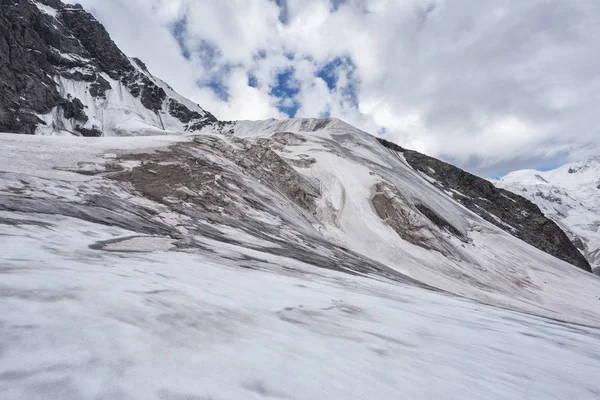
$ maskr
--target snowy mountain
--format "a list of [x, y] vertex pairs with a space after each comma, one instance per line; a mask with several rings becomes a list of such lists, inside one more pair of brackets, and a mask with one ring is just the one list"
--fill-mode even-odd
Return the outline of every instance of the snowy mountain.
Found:
[[[589, 263], [557, 224], [531, 201], [441, 161], [382, 140], [335, 118], [221, 122], [152, 75], [140, 60], [127, 58], [114, 44], [102, 26], [79, 6], [68, 6], [56, 0], [11, 0], [0, 3], [0, 47], [11, 51], [0, 51], [0, 129], [11, 133], [0, 133], [0, 372], [1, 399], [173, 399], [308, 398], [312, 399], [409, 398], [597, 398], [600, 393], [600, 278], [590, 273]], [[589, 185], [595, 163], [574, 170], [582, 201], [597, 202]]]
[[527, 198], [536, 203], [545, 214], [556, 222], [569, 236], [595, 269], [600, 267], [600, 156], [580, 162], [570, 163], [551, 171], [524, 170], [512, 172], [498, 181], [496, 185]]
[[595, 398], [600, 389], [598, 384], [600, 337], [600, 278], [537, 249], [482, 218], [453, 199], [407, 162], [405, 155], [381, 145], [377, 139], [336, 119], [220, 123], [194, 135], [83, 138], [0, 134], [0, 246], [4, 250], [0, 270], [0, 388], [5, 399], [44, 398], [50, 390], [54, 398], [137, 398], [141, 399], [216, 398], [363, 398], [366, 392], [377, 398], [419, 397], [446, 398]]
[[102, 25], [79, 5], [69, 7], [58, 0], [11, 0], [3, 2], [0, 8], [0, 75], [0, 131], [47, 134], [72, 134], [86, 136], [113, 136], [143, 134], [161, 134], [192, 131], [216, 120], [210, 113], [174, 92], [168, 85], [152, 75], [140, 60], [127, 57], [120, 51]]

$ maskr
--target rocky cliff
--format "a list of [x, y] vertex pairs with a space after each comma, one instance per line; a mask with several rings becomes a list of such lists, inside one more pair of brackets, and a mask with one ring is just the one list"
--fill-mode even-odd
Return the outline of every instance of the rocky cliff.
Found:
[[131, 133], [141, 129], [164, 131], [192, 131], [216, 120], [211, 114], [175, 93], [168, 85], [154, 77], [140, 60], [130, 59], [116, 46], [103, 26], [79, 5], [71, 6], [56, 0], [2, 0], [0, 10], [0, 92], [0, 131], [19, 133], [67, 133], [86, 136], [115, 135]]

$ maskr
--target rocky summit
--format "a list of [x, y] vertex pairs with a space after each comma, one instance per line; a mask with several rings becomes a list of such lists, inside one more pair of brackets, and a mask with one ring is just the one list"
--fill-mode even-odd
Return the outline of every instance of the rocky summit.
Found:
[[195, 130], [217, 119], [197, 105], [178, 95], [167, 85], [150, 74], [144, 63], [137, 59], [129, 59], [114, 43], [102, 25], [79, 5], [66, 5], [58, 0], [3, 0], [0, 10], [0, 90], [3, 95], [0, 99], [0, 131], [20, 133], [67, 133], [84, 136], [120, 135], [142, 130], [160, 132]]

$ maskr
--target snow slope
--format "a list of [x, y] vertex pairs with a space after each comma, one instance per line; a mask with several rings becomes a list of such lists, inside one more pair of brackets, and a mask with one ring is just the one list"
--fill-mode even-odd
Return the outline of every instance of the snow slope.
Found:
[[[453, 201], [408, 166], [399, 154], [382, 147], [373, 137], [338, 120], [298, 120], [220, 123], [198, 135], [95, 138], [53, 137], [0, 134], [0, 288], [0, 389], [3, 399], [81, 398], [175, 399], [304, 398], [490, 398], [595, 399], [600, 393], [596, 377], [600, 372], [600, 279], [534, 248], [496, 228]], [[374, 204], [387, 196], [406, 213], [381, 219]], [[414, 205], [427, 206], [455, 228], [442, 229], [423, 216]], [[409, 237], [392, 229], [397, 218], [413, 228]]]
[[[598, 301], [600, 287], [598, 279], [536, 249], [493, 226], [442, 193], [409, 166], [399, 155], [380, 146], [374, 137], [336, 119], [319, 120], [293, 119], [286, 121], [243, 121], [234, 123], [218, 130], [236, 136], [251, 138], [269, 137], [278, 132], [300, 133], [305, 142], [290, 140], [290, 144], [278, 150], [282, 156], [292, 160], [311, 159], [315, 161], [306, 168], [296, 167], [297, 171], [310, 179], [317, 179], [322, 194], [316, 211], [319, 221], [318, 230], [330, 241], [363, 254], [417, 280], [448, 291], [491, 303], [561, 318], [571, 318], [579, 315], [591, 324], [593, 319], [591, 305]], [[408, 214], [406, 225], [412, 223], [429, 244], [425, 248], [401, 239], [398, 234], [378, 217], [371, 200], [374, 194], [374, 186], [382, 181], [399, 192], [391, 196], [402, 197], [402, 206]], [[464, 240], [444, 230], [439, 230], [414, 208], [414, 204], [424, 204], [459, 230], [468, 239]]]
[[[155, 209], [157, 200], [171, 217], [159, 227], [147, 227], [146, 215], [119, 225], [144, 234], [159, 232], [184, 236], [180, 240], [190, 242], [201, 225], [200, 235], [206, 235], [206, 225], [218, 223], [220, 229], [244, 231], [249, 243], [257, 244], [257, 248], [278, 246], [293, 254], [315, 247], [327, 252], [347, 249], [372, 263], [385, 266], [405, 280], [410, 279], [443, 290], [483, 302], [559, 319], [593, 325], [599, 320], [600, 310], [589, 305], [598, 303], [600, 295], [599, 279], [528, 245], [483, 220], [437, 189], [405, 163], [399, 154], [382, 147], [373, 137], [338, 120], [297, 120], [286, 121], [239, 122], [227, 127], [225, 134], [215, 131], [192, 137], [154, 138], [103, 138], [87, 140], [83, 146], [77, 138], [57, 138], [2, 136], [3, 170], [11, 173], [4, 187], [17, 192], [9, 197], [11, 210], [23, 210], [24, 202], [15, 200], [25, 194], [30, 198], [51, 198], [53, 203], [29, 205], [64, 214], [57, 201], [94, 206], [93, 200], [107, 197], [122, 200], [124, 212], [141, 206]], [[65, 174], [70, 175], [72, 199], [56, 197], [63, 189], [54, 189], [45, 194], [57, 179], [64, 179]], [[135, 143], [143, 154], [145, 146], [178, 144], [177, 150], [163, 150], [152, 156], [136, 155]], [[425, 206], [453, 227], [454, 231], [435, 225], [416, 205]], [[387, 219], [379, 216], [373, 198], [389, 199], [391, 205]], [[115, 187], [114, 178], [122, 185], [132, 185], [134, 190]], [[111, 172], [124, 168], [125, 172], [110, 180]], [[95, 210], [87, 210], [75, 215], [83, 219]], [[348, 268], [364, 273], [355, 261]], [[176, 227], [176, 231], [167, 229], [164, 224]], [[302, 249], [284, 247], [302, 245]], [[395, 230], [399, 226], [407, 232]]]
[[56, 216], [1, 212], [0, 218], [14, 218], [16, 226], [0, 224], [3, 254], [0, 308], [0, 391], [4, 400], [27, 399], [255, 399], [276, 398], [299, 399], [523, 399], [597, 399], [600, 392], [600, 330], [566, 324], [491, 307], [410, 286], [393, 284], [316, 268], [310, 265], [224, 243], [210, 243], [212, 251], [160, 251], [137, 253], [101, 252], [88, 247], [90, 242], [136, 234], [122, 229]]
[[600, 268], [600, 158], [596, 157], [585, 161], [567, 164], [554, 170], [549, 171], [525, 170], [513, 172], [494, 183], [498, 186], [512, 191], [531, 200], [538, 205], [544, 213], [558, 223], [565, 232], [569, 235], [589, 261], [593, 268]]

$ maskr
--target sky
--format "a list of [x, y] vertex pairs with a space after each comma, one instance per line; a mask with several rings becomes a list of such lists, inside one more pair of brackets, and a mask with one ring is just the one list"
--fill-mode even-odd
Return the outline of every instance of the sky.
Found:
[[600, 153], [600, 1], [594, 0], [140, 0], [78, 0], [106, 26], [113, 39], [127, 55], [142, 58], [151, 72], [222, 120], [304, 117], [337, 117], [368, 132], [410, 148], [442, 159], [482, 176], [499, 177], [511, 171], [526, 168], [548, 169]]

